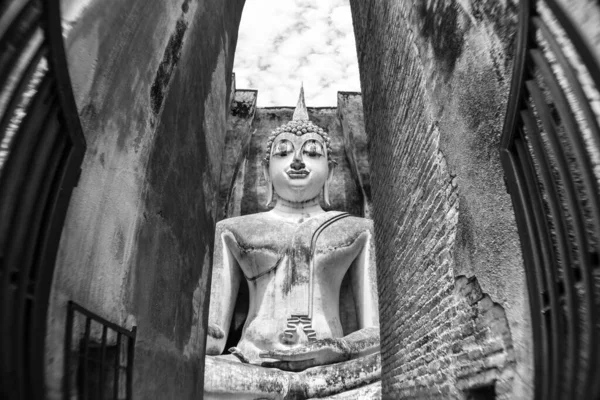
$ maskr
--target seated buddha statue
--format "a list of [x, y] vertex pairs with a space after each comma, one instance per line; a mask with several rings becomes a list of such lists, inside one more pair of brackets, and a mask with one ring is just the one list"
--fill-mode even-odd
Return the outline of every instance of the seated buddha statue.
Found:
[[[268, 188], [268, 205], [275, 203], [270, 211], [225, 219], [217, 223], [211, 286], [205, 365], [204, 398], [265, 399], [299, 399], [334, 396], [352, 393], [349, 398], [364, 398], [365, 392], [373, 393], [374, 384], [380, 377], [379, 328], [373, 228], [370, 220], [335, 211], [324, 211], [320, 204], [322, 195], [325, 203], [329, 204], [329, 187], [336, 164], [332, 157], [329, 134], [309, 120], [302, 89], [292, 121], [273, 131], [267, 141], [263, 169]], [[249, 292], [249, 308], [240, 341], [223, 356], [240, 285], [245, 279]], [[344, 334], [340, 317], [340, 289], [345, 275], [349, 275], [356, 309], [357, 330]]]

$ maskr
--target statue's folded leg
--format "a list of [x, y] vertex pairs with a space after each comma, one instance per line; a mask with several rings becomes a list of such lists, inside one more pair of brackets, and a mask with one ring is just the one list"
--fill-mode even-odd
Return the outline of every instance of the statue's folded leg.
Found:
[[381, 376], [381, 357], [379, 352], [367, 356], [340, 363], [310, 368], [297, 374], [304, 386], [304, 398], [314, 398], [323, 397], [345, 392], [371, 383], [380, 380]]
[[[364, 400], [381, 400], [381, 381], [377, 381], [367, 385], [341, 393], [336, 394], [322, 398], [328, 400], [355, 400], [359, 399]], [[317, 398], [313, 398], [309, 400], [313, 400]]]
[[279, 370], [240, 362], [232, 356], [207, 356], [205, 360], [205, 371], [204, 394], [205, 399], [302, 399], [328, 396], [360, 387], [380, 379], [381, 369], [380, 353], [377, 353], [357, 359], [339, 363], [311, 368], [298, 373]]
[[204, 399], [255, 399], [259, 398], [270, 399], [281, 399], [288, 398], [294, 373], [274, 369], [270, 369], [255, 365], [242, 363], [230, 356], [206, 356], [205, 361]]

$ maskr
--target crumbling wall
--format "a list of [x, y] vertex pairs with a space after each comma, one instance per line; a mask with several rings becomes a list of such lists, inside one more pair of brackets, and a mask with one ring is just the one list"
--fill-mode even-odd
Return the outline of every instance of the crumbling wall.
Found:
[[243, 194], [243, 181], [245, 173], [247, 155], [252, 137], [255, 130], [252, 126], [256, 109], [257, 90], [236, 90], [233, 94], [227, 122], [228, 126], [222, 163], [222, 168], [220, 180], [220, 209], [218, 219], [241, 215], [241, 198]]
[[49, 309], [46, 367], [49, 399], [61, 398], [66, 301], [73, 300], [110, 321], [127, 327], [138, 326], [133, 386], [135, 398], [197, 398], [202, 394], [203, 358], [208, 301], [206, 300], [217, 208], [218, 188], [231, 84], [232, 66], [243, 0], [211, 0], [166, 2], [155, 0], [120, 1], [110, 0], [62, 0], [63, 21], [67, 29], [66, 48], [74, 91], [88, 147], [78, 186], [73, 193], [61, 240]]
[[368, 149], [368, 139], [364, 124], [363, 106], [361, 94], [356, 92], [338, 92], [337, 116], [340, 122], [343, 135], [343, 145], [348, 163], [356, 182], [357, 189], [359, 190], [362, 201], [363, 215], [370, 218], [371, 214], [372, 200], [370, 182], [370, 167]]
[[[532, 393], [532, 344], [527, 293], [519, 242], [511, 201], [504, 184], [498, 149], [511, 76], [517, 17], [517, 1], [444, 0], [401, 2], [351, 1], [369, 144], [381, 311], [382, 353], [382, 390], [384, 398], [529, 398]], [[476, 283], [486, 295], [473, 304], [460, 296], [465, 280]]]

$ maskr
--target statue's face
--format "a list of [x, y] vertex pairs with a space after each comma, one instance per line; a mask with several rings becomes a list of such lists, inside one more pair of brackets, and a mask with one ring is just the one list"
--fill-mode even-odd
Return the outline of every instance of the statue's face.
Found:
[[286, 201], [300, 202], [312, 199], [318, 196], [330, 174], [327, 153], [327, 146], [319, 134], [311, 132], [298, 136], [292, 133], [284, 132], [277, 136], [272, 144], [268, 170], [275, 192]]

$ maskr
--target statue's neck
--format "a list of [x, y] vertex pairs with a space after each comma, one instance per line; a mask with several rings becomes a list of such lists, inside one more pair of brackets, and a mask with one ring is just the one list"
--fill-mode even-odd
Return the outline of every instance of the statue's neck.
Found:
[[272, 211], [273, 214], [281, 217], [294, 219], [298, 218], [303, 219], [312, 217], [325, 212], [320, 205], [320, 195], [314, 198], [306, 201], [298, 202], [293, 202], [277, 196], [277, 201], [275, 206]]

